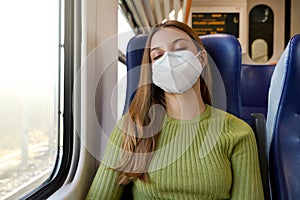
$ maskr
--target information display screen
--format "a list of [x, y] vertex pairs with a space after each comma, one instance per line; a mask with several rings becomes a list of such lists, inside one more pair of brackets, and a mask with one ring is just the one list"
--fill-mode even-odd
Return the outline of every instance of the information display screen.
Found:
[[240, 19], [239, 13], [192, 13], [192, 27], [195, 32], [199, 35], [211, 34], [220, 33], [225, 33], [233, 35], [238, 38], [239, 38], [239, 17]]

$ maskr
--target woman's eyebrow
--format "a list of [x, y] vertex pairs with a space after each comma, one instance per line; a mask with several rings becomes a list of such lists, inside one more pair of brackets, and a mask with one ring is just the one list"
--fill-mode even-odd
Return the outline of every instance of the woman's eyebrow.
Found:
[[178, 42], [182, 40], [187, 41], [189, 41], [185, 38], [179, 38], [177, 39], [176, 39], [172, 42], [173, 44]]
[[[185, 38], [179, 38], [175, 39], [173, 42], [172, 40], [172, 44], [174, 44], [182, 40], [187, 41], [189, 41]], [[160, 47], [154, 47], [150, 49], [150, 53], [151, 52], [155, 50], [160, 49]]]

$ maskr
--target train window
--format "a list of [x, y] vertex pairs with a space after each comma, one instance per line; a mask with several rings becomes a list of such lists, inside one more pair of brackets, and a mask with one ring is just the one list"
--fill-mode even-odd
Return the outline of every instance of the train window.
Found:
[[274, 19], [274, 15], [272, 10], [269, 6], [265, 5], [258, 5], [251, 9], [249, 17], [249, 54], [253, 61], [260, 63], [262, 63], [266, 62], [272, 57], [273, 53], [273, 41]]
[[61, 36], [60, 22], [61, 0], [48, 0], [44, 1], [36, 0], [13, 0], [13, 1], [0, 1], [0, 12], [1, 24], [0, 39], [1, 43], [0, 50], [1, 57], [0, 74], [0, 138], [0, 199], [16, 199], [23, 196], [47, 181], [54, 174], [54, 170], [61, 146], [60, 139], [63, 126], [62, 120], [63, 100], [63, 82], [61, 79], [63, 72], [61, 68], [64, 58]]
[[126, 87], [127, 81], [126, 77], [127, 69], [125, 63], [126, 65], [125, 54], [127, 45], [130, 39], [135, 35], [132, 29], [120, 8], [118, 10], [118, 39], [119, 57], [123, 57], [123, 64], [120, 60], [118, 63], [118, 84], [117, 88], [118, 92], [118, 119], [120, 119], [123, 113], [124, 106], [126, 94]]

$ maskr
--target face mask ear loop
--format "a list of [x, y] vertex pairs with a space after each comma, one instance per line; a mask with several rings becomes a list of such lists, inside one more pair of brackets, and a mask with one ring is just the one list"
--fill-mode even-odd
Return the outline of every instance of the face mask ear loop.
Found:
[[202, 51], [201, 49], [196, 55], [196, 58], [198, 58], [198, 57]]

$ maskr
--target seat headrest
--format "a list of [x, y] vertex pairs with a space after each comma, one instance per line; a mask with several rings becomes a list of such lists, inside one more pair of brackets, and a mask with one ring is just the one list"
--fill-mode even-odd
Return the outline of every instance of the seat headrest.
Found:
[[124, 115], [128, 110], [129, 106], [134, 96], [136, 90], [138, 86], [140, 73], [140, 68], [139, 66], [141, 65], [143, 56], [144, 50], [148, 35], [146, 34], [139, 34], [141, 35], [134, 36], [129, 42], [127, 46], [126, 53], [127, 78], [127, 82], [126, 95], [125, 103], [123, 113]]

